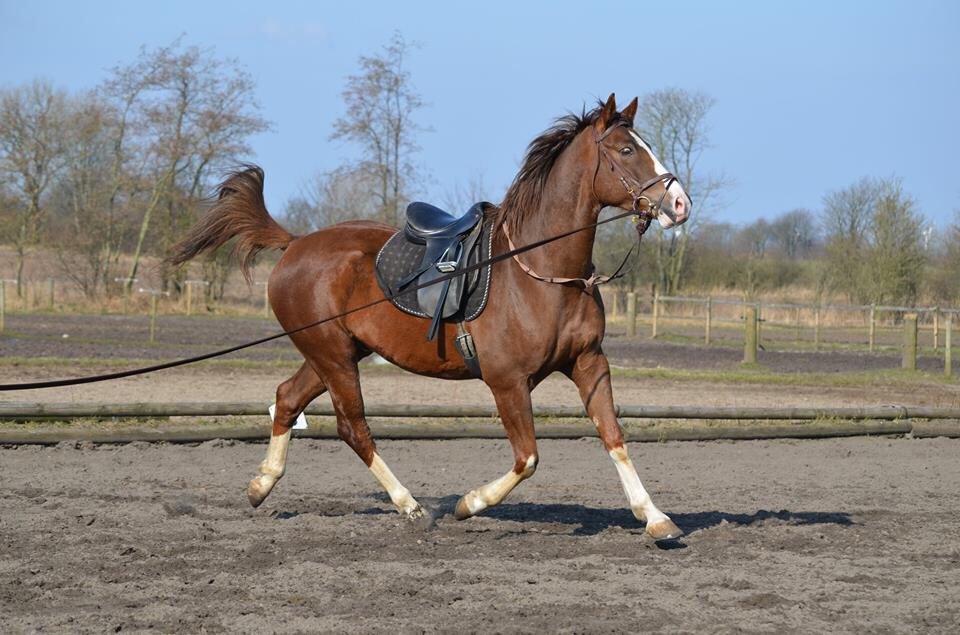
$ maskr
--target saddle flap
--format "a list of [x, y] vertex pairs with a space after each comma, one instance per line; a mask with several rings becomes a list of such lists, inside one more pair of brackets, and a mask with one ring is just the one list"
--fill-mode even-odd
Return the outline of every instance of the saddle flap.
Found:
[[[442, 243], [431, 253], [432, 242], [428, 240], [424, 263], [433, 265], [417, 279], [419, 284], [425, 284], [449, 273], [466, 267], [471, 257], [477, 253], [476, 248], [482, 227], [478, 224], [471, 233], [461, 242], [457, 241], [447, 246], [441, 251]], [[444, 319], [454, 316], [461, 308], [471, 281], [477, 277], [476, 272], [463, 276], [457, 276], [449, 280], [449, 286], [446, 290], [443, 283], [433, 284], [417, 290], [417, 298], [421, 308], [432, 318], [439, 312]], [[443, 307], [439, 306], [443, 296]]]

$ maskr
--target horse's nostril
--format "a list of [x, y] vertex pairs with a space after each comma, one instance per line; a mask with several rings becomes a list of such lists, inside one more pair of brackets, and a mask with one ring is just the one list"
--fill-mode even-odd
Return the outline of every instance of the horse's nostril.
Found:
[[676, 198], [674, 205], [674, 210], [677, 217], [681, 218], [685, 216], [686, 206], [683, 196]]

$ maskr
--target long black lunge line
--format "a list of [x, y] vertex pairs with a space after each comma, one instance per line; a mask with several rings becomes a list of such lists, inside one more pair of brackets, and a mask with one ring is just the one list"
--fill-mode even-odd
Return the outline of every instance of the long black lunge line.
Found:
[[453, 272], [438, 277], [428, 282], [407, 288], [402, 291], [387, 295], [383, 298], [355, 307], [336, 315], [321, 319], [306, 325], [235, 346], [188, 358], [179, 359], [150, 366], [93, 376], [23, 383], [0, 384], [0, 392], [59, 387], [92, 383], [129, 377], [185, 365], [221, 356], [294, 334], [299, 332], [343, 317], [393, 299], [399, 295], [410, 293], [429, 286], [447, 281], [501, 261], [580, 232], [631, 216], [636, 216], [638, 212], [630, 211], [578, 228], [516, 248]]

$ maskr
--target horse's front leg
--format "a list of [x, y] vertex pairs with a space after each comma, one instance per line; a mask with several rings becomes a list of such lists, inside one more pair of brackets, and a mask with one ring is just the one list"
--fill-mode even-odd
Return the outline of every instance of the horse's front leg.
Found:
[[583, 353], [574, 364], [571, 377], [577, 386], [589, 417], [594, 423], [605, 448], [613, 460], [633, 513], [640, 520], [646, 522], [646, 532], [656, 540], [676, 539], [684, 534], [663, 512], [656, 507], [641, 482], [630, 458], [624, 443], [622, 431], [615, 413], [608, 361], [602, 351]]
[[507, 382], [505, 388], [491, 386], [499, 414], [514, 453], [515, 461], [512, 469], [498, 479], [471, 491], [462, 497], [456, 505], [455, 516], [458, 520], [463, 520], [501, 502], [519, 483], [533, 475], [536, 469], [538, 460], [529, 385], [524, 377], [515, 382]]

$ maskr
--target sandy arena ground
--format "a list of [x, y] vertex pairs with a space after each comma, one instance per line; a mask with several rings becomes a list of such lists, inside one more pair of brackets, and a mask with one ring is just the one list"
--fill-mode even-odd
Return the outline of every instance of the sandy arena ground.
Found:
[[288, 474], [260, 510], [249, 509], [243, 491], [266, 446], [216, 441], [193, 447], [162, 445], [27, 447], [0, 449], [0, 474], [5, 490], [0, 532], [0, 631], [293, 632], [297, 631], [708, 632], [954, 632], [960, 619], [959, 440], [859, 439], [645, 444], [630, 448], [642, 476], [658, 502], [689, 534], [681, 543], [665, 549], [650, 541], [626, 508], [613, 467], [595, 440], [542, 442], [540, 471], [488, 515], [457, 523], [450, 515], [457, 496], [506, 470], [511, 456], [505, 442], [489, 441], [382, 442], [379, 449], [406, 485], [437, 514], [433, 528], [402, 521], [353, 452], [338, 442], [297, 440], [292, 447]]
[[[960, 619], [959, 439], [850, 438], [818, 441], [674, 442], [630, 446], [641, 476], [659, 504], [688, 534], [679, 544], [656, 545], [627, 509], [613, 465], [595, 439], [540, 442], [541, 468], [499, 507], [463, 523], [452, 518], [457, 497], [507, 470], [512, 458], [506, 441], [484, 440], [380, 442], [381, 453], [404, 483], [433, 513], [434, 523], [410, 524], [399, 517], [364, 466], [342, 442], [294, 440], [287, 475], [261, 509], [250, 510], [243, 491], [265, 451], [265, 444], [214, 441], [195, 446], [139, 443], [101, 447], [86, 443], [0, 448], [4, 507], [0, 513], [0, 632], [68, 631], [354, 632], [772, 632], [955, 632]], [[0, 381], [9, 382], [87, 374], [189, 355], [272, 333], [276, 326], [266, 320], [165, 318], [159, 345], [143, 344], [143, 319], [116, 317], [14, 316], [0, 342]], [[893, 375], [875, 385], [754, 385], [628, 377], [614, 376], [615, 399], [624, 404], [864, 406], [894, 403], [939, 406], [960, 406], [960, 384], [914, 378], [900, 385]], [[116, 382], [2, 395], [0, 399], [23, 401], [261, 401], [270, 404], [276, 386], [297, 368], [297, 354], [284, 342], [247, 352], [237, 364], [189, 367]], [[489, 390], [479, 381], [449, 383], [372, 367], [362, 376], [366, 403], [491, 404]], [[605, 345], [615, 365], [693, 370], [737, 370], [742, 351], [610, 337]], [[761, 352], [761, 364], [777, 372], [843, 372], [897, 367], [896, 356], [835, 352]], [[533, 393], [537, 405], [579, 405], [576, 390], [567, 379], [552, 376]], [[69, 359], [32, 365], [15, 360], [47, 356]]]

